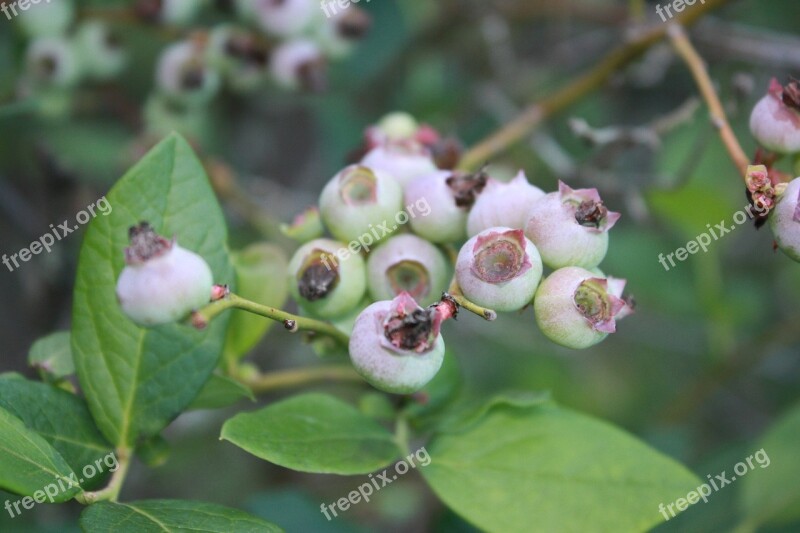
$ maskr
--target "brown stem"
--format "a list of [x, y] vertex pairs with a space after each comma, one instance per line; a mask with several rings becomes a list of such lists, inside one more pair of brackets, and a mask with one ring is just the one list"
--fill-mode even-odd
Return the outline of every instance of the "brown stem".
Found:
[[678, 24], [669, 25], [668, 34], [677, 53], [684, 61], [692, 73], [700, 91], [709, 108], [711, 122], [719, 132], [720, 137], [734, 163], [742, 176], [746, 176], [747, 171], [750, 161], [737, 139], [727, 119], [725, 111], [706, 69], [704, 62], [691, 43], [684, 29]]
[[[600, 86], [613, 74], [640, 56], [648, 49], [666, 36], [667, 28], [663, 23], [658, 25], [633, 37], [627, 42], [614, 49], [592, 69], [574, 79], [561, 89], [554, 91], [553, 95], [530, 105], [515, 119], [476, 144], [464, 154], [459, 166], [463, 169], [473, 169], [483, 164], [491, 158], [504, 151], [534, 130], [545, 120], [563, 110]], [[705, 14], [730, 2], [730, 0], [706, 0], [705, 4], [697, 4], [675, 18], [676, 23], [687, 26], [692, 24]]]

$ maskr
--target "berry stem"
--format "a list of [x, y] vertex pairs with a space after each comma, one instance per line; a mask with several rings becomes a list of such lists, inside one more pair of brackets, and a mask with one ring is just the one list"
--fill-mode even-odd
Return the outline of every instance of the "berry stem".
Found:
[[709, 108], [711, 122], [719, 132], [721, 139], [734, 163], [742, 176], [746, 176], [750, 161], [741, 146], [727, 119], [724, 108], [709, 76], [703, 60], [692, 44], [682, 26], [678, 24], [671, 24], [667, 32], [671, 40], [673, 47], [689, 68], [703, 97]]
[[75, 500], [84, 505], [90, 505], [100, 501], [117, 501], [121, 489], [128, 471], [133, 450], [123, 447], [115, 449], [115, 454], [118, 464], [118, 468], [113, 474], [107, 486], [99, 491], [91, 492], [83, 492], [75, 496]]
[[323, 366], [277, 371], [245, 378], [237, 376], [236, 379], [249, 388], [256, 394], [261, 394], [315, 383], [340, 381], [349, 382], [365, 383], [362, 377], [349, 365], [329, 365]]
[[294, 332], [301, 330], [311, 331], [332, 337], [346, 347], [349, 343], [349, 336], [336, 328], [332, 324], [306, 317], [297, 316], [282, 310], [260, 304], [231, 293], [223, 298], [209, 304], [192, 315], [192, 325], [199, 329], [205, 328], [212, 319], [226, 310], [233, 308], [242, 310], [281, 322], [289, 331]]
[[[618, 46], [597, 63], [595, 67], [574, 79], [565, 86], [555, 91], [552, 95], [530, 105], [514, 120], [506, 124], [476, 144], [462, 156], [459, 168], [466, 170], [476, 168], [521, 140], [533, 131], [544, 121], [568, 107], [604, 84], [613, 74], [639, 57], [648, 49], [662, 40], [666, 36], [667, 28], [660, 23], [644, 31], [637, 32], [626, 42]], [[731, 0], [706, 0], [705, 3], [696, 5], [675, 17], [676, 22], [684, 26], [691, 25], [704, 15], [727, 4]]]
[[472, 302], [465, 297], [454, 278], [448, 290], [448, 295], [453, 298], [459, 306], [483, 318], [488, 321], [493, 321], [497, 318], [497, 314], [494, 310], [482, 307]]

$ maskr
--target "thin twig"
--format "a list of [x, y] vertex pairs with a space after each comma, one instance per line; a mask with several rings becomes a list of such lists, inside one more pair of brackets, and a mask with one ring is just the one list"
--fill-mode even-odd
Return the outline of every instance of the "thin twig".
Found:
[[331, 365], [314, 367], [285, 370], [267, 373], [248, 378], [238, 378], [241, 383], [248, 387], [256, 394], [271, 392], [323, 382], [357, 382], [364, 383], [363, 378], [349, 365]]
[[676, 51], [691, 71], [701, 93], [708, 106], [712, 123], [717, 129], [722, 140], [730, 156], [740, 173], [744, 177], [750, 162], [728, 122], [724, 108], [718, 96], [702, 59], [691, 43], [685, 31], [680, 25], [672, 24], [668, 30], [668, 34]]

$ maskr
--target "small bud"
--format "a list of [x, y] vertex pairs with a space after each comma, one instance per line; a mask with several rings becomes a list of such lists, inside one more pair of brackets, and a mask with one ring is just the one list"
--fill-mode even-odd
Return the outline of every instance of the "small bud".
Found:
[[575, 266], [590, 268], [597, 266], [606, 255], [608, 244], [608, 232], [620, 217], [619, 213], [608, 211], [595, 188], [574, 190], [562, 182], [559, 182], [559, 191], [547, 194], [532, 205], [525, 230], [526, 236], [534, 243], [541, 254], [544, 264], [554, 269], [566, 266]]
[[481, 306], [501, 311], [516, 311], [529, 304], [541, 279], [543, 267], [539, 253], [533, 243], [528, 240], [520, 229], [498, 227], [487, 229], [468, 240], [460, 250], [456, 264], [456, 280], [464, 295], [473, 302]]
[[779, 198], [776, 205], [769, 218], [770, 226], [778, 246], [784, 253], [795, 261], [800, 262], [800, 178], [795, 178], [788, 185], [783, 193]]

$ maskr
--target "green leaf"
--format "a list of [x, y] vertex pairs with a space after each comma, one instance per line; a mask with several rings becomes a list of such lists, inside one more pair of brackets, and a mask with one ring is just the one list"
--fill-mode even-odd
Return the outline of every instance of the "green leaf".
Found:
[[[85, 466], [94, 464], [112, 452], [111, 446], [98, 431], [83, 399], [50, 385], [19, 379], [0, 378], [0, 406], [21, 420], [27, 428], [39, 434], [60, 454], [73, 471], [80, 473]], [[84, 484], [85, 489], [93, 487], [103, 480], [101, 476], [96, 476]]]
[[418, 394], [426, 399], [422, 402], [412, 402], [405, 410], [415, 428], [424, 429], [435, 427], [442, 415], [447, 412], [447, 407], [453, 403], [461, 389], [463, 379], [455, 356], [449, 350], [445, 356], [441, 369], [436, 375]]
[[75, 479], [75, 475], [61, 455], [46, 441], [33, 431], [27, 428], [23, 422], [4, 409], [0, 408], [0, 479], [0, 488], [22, 495], [30, 496], [61, 479], [65, 487], [65, 491], [60, 491], [53, 497], [53, 501], [60, 502], [69, 500], [80, 490], [66, 480]]
[[800, 404], [780, 418], [766, 433], [751, 453], [756, 457], [750, 459], [755, 468], [748, 472], [742, 483], [741, 500], [747, 519], [756, 524], [768, 522], [772, 524], [786, 524], [800, 519], [800, 487], [797, 482], [800, 477], [800, 456], [798, 456], [798, 441], [800, 441]]
[[[277, 308], [282, 308], [288, 296], [288, 286], [286, 282], [288, 262], [283, 251], [276, 246], [264, 243], [258, 243], [232, 255], [237, 278], [237, 292], [240, 296], [259, 303]], [[231, 317], [225, 344], [225, 359], [230, 363], [234, 363], [253, 348], [275, 322], [266, 318], [243, 311], [234, 311]]]
[[503, 401], [493, 401], [494, 405], [479, 419], [462, 431], [437, 435], [427, 447], [432, 462], [421, 471], [439, 497], [456, 512], [480, 528], [489, 531], [643, 531], [664, 520], [658, 509], [659, 504], [672, 502], [699, 485], [700, 481], [684, 467], [609, 424], [550, 404], [527, 406], [516, 406]]
[[115, 185], [106, 197], [113, 210], [108, 215], [95, 217], [88, 227], [81, 250], [74, 294], [72, 345], [77, 372], [91, 411], [102, 433], [116, 446], [131, 445], [138, 437], [156, 434], [191, 403], [211, 374], [221, 353], [228, 316], [215, 319], [205, 331], [198, 331], [181, 323], [146, 329], [140, 328], [123, 315], [116, 300], [115, 282], [124, 265], [124, 248], [128, 245], [127, 229], [142, 220], [148, 221], [162, 235], [175, 236], [180, 245], [203, 256], [210, 266], [217, 283], [232, 283], [233, 272], [228, 259], [225, 221], [202, 166], [185, 140], [174, 134], [156, 146]]
[[179, 500], [150, 500], [126, 504], [103, 502], [91, 506], [84, 511], [80, 518], [80, 525], [84, 531], [94, 533], [112, 533], [180, 532], [257, 533], [283, 532], [281, 528], [271, 523], [239, 510], [207, 503]]
[[31, 366], [38, 369], [54, 380], [58, 380], [75, 373], [70, 340], [70, 333], [67, 331], [60, 331], [46, 336], [39, 339], [32, 345], [28, 355], [28, 361]]
[[205, 409], [216, 409], [230, 406], [245, 398], [255, 401], [255, 397], [250, 389], [242, 384], [228, 377], [222, 376], [214, 373], [195, 399], [190, 405], [188, 409], [194, 410]]
[[223, 427], [221, 438], [229, 441], [256, 456], [284, 467], [305, 472], [350, 475], [368, 473], [388, 465], [399, 456], [400, 452], [391, 433], [374, 421], [351, 406], [329, 395], [311, 393], [296, 396], [252, 413], [239, 414], [226, 422]]

